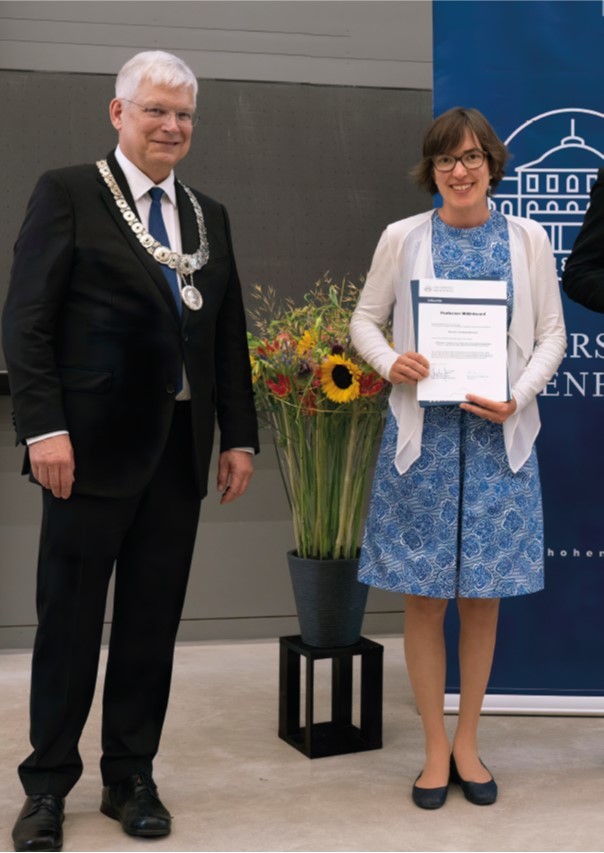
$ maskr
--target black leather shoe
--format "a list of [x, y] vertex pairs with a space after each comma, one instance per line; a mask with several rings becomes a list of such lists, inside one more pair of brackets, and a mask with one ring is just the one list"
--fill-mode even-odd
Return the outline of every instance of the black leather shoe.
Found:
[[[450, 779], [451, 783], [460, 785], [466, 799], [470, 802], [476, 805], [488, 805], [493, 804], [496, 800], [498, 791], [496, 781], [492, 778], [488, 782], [482, 783], [467, 781], [462, 779], [457, 768], [455, 760], [452, 754], [451, 759], [451, 772]], [[480, 763], [487, 769], [483, 763]]]
[[143, 772], [139, 772], [117, 783], [104, 787], [100, 809], [103, 814], [120, 822], [125, 832], [132, 836], [155, 837], [168, 835], [171, 830], [171, 816], [161, 802], [157, 794], [157, 788], [151, 776]]
[[62, 824], [64, 819], [64, 798], [48, 794], [28, 796], [13, 829], [12, 835], [15, 851], [52, 851], [61, 850], [63, 842]]
[[[447, 798], [448, 790], [448, 785], [435, 788], [425, 788], [419, 787], [414, 783], [412, 791], [412, 798], [414, 803], [419, 807], [425, 809], [436, 809], [440, 808], [444, 805]], [[416, 780], [420, 778], [421, 772]]]

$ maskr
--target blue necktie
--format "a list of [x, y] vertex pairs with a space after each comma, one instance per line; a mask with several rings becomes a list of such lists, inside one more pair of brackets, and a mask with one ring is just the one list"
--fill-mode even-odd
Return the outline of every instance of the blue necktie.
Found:
[[[162, 214], [161, 205], [161, 199], [164, 194], [164, 190], [159, 187], [153, 187], [149, 191], [152, 201], [149, 217], [149, 224], [148, 229], [151, 235], [163, 246], [170, 247], [169, 239]], [[161, 264], [162, 270], [168, 282], [177, 306], [179, 316], [182, 316], [182, 304], [179, 285], [176, 271], [165, 264]]]

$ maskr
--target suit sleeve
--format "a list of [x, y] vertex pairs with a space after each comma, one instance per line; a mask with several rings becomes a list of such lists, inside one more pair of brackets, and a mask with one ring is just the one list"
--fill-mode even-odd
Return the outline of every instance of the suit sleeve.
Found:
[[59, 176], [55, 173], [47, 173], [41, 177], [32, 194], [21, 230], [16, 242], [7, 299], [2, 318], [3, 341], [13, 405], [18, 443], [29, 437], [67, 429], [63, 408], [61, 388], [56, 366], [55, 345], [61, 310], [69, 286], [73, 251], [73, 213], [70, 198]]
[[596, 312], [604, 312], [604, 168], [598, 172], [598, 179], [592, 189], [590, 206], [586, 214], [584, 222], [566, 264], [563, 276], [563, 288], [567, 295], [573, 300]]
[[220, 452], [239, 447], [250, 447], [259, 453], [259, 445], [256, 412], [254, 404], [244, 305], [233, 251], [228, 214], [222, 206], [230, 263], [230, 273], [226, 294], [217, 318], [215, 363], [216, 367], [216, 398], [217, 418], [221, 436], [220, 441]]

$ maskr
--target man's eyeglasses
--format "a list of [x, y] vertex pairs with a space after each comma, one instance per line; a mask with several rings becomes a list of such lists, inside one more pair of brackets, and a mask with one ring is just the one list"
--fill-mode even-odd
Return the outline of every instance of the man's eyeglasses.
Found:
[[474, 149], [463, 153], [460, 157], [455, 157], [451, 155], [438, 155], [432, 158], [432, 162], [435, 169], [440, 172], [449, 172], [453, 170], [458, 162], [461, 162], [466, 169], [473, 170], [480, 168], [485, 161], [487, 154], [479, 149]]
[[145, 116], [153, 121], [162, 122], [166, 120], [173, 114], [179, 125], [194, 127], [199, 121], [199, 115], [194, 112], [179, 110], [171, 110], [158, 106], [144, 106], [133, 101], [125, 98], [123, 100], [138, 107]]

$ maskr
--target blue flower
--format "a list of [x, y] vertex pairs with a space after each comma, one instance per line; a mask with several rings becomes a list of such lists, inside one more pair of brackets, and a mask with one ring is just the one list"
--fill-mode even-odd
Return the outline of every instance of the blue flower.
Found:
[[456, 504], [451, 501], [445, 501], [442, 506], [440, 512], [440, 519], [447, 524], [450, 524], [456, 521], [458, 513]]
[[474, 502], [478, 500], [480, 494], [480, 490], [477, 482], [475, 481], [464, 486], [464, 494], [466, 499], [471, 502]]
[[415, 523], [415, 527], [420, 536], [424, 539], [432, 534], [434, 527], [434, 520], [429, 514], [419, 514], [416, 518]]
[[444, 549], [439, 549], [435, 557], [435, 562], [438, 567], [443, 569], [455, 564], [455, 556], [451, 552]]
[[524, 527], [524, 518], [515, 510], [511, 510], [505, 513], [503, 524], [503, 528], [510, 533], [515, 533]]
[[422, 541], [421, 539], [414, 530], [408, 530], [401, 536], [401, 541], [411, 549], [409, 550], [416, 550], [422, 546]]
[[511, 574], [514, 569], [514, 563], [509, 557], [505, 557], [498, 561], [496, 565], [496, 569], [497, 573], [501, 576], [505, 576]]
[[431, 486], [429, 486], [421, 490], [418, 495], [418, 501], [421, 506], [425, 508], [434, 508], [439, 503], [440, 497], [438, 491]]
[[532, 538], [527, 544], [525, 548], [525, 552], [531, 563], [540, 563], [543, 555], [543, 543]]
[[450, 273], [446, 278], [453, 279], [463, 279], [467, 278], [468, 270], [462, 265], [458, 265], [451, 268]]
[[405, 477], [401, 479], [400, 488], [400, 492], [402, 497], [411, 497], [415, 491], [414, 486], [409, 477]]
[[428, 558], [421, 556], [413, 565], [414, 571], [418, 579], [423, 580], [429, 577], [432, 572], [432, 567], [431, 563], [426, 559]]
[[507, 261], [508, 255], [508, 248], [500, 243], [496, 243], [492, 248], [490, 253], [490, 257], [496, 262], [503, 262]]
[[502, 504], [499, 498], [492, 496], [488, 496], [484, 502], [484, 506], [488, 515], [492, 517], [496, 517], [500, 515], [502, 508]]
[[[483, 229], [477, 228], [475, 229], [470, 229], [468, 233], [470, 245], [475, 248], [482, 248], [486, 246], [487, 242], [487, 237]], [[482, 254], [481, 259], [482, 261]]]
[[453, 441], [447, 436], [442, 436], [436, 441], [435, 449], [438, 454], [443, 457], [455, 451], [456, 447]]
[[476, 526], [474, 531], [479, 538], [482, 544], [490, 543], [494, 541], [496, 534], [496, 528], [492, 521], [483, 518]]
[[423, 471], [431, 467], [433, 463], [434, 456], [430, 450], [426, 448], [422, 453], [416, 464], [419, 471]]
[[477, 276], [483, 272], [483, 257], [482, 253], [476, 252], [468, 252], [464, 261], [467, 273], [473, 276]]
[[374, 492], [372, 503], [372, 510], [377, 518], [382, 518], [388, 513], [390, 509], [390, 505], [388, 501], [382, 495], [377, 492]]
[[501, 553], [501, 549], [497, 547], [496, 543], [492, 543], [485, 545], [482, 551], [482, 555], [485, 561], [490, 563], [494, 562]]
[[[435, 534], [435, 538], [440, 542], [445, 543], [449, 543], [452, 541], [452, 533], [450, 523], [445, 525], [439, 525], [436, 530]], [[454, 530], [453, 535], [456, 535]]]
[[475, 588], [479, 590], [486, 588], [492, 583], [493, 578], [491, 573], [482, 564], [478, 564], [472, 573], [473, 580]]
[[462, 552], [465, 557], [470, 558], [475, 557], [479, 554], [481, 549], [479, 539], [475, 536], [466, 536], [462, 543]]

